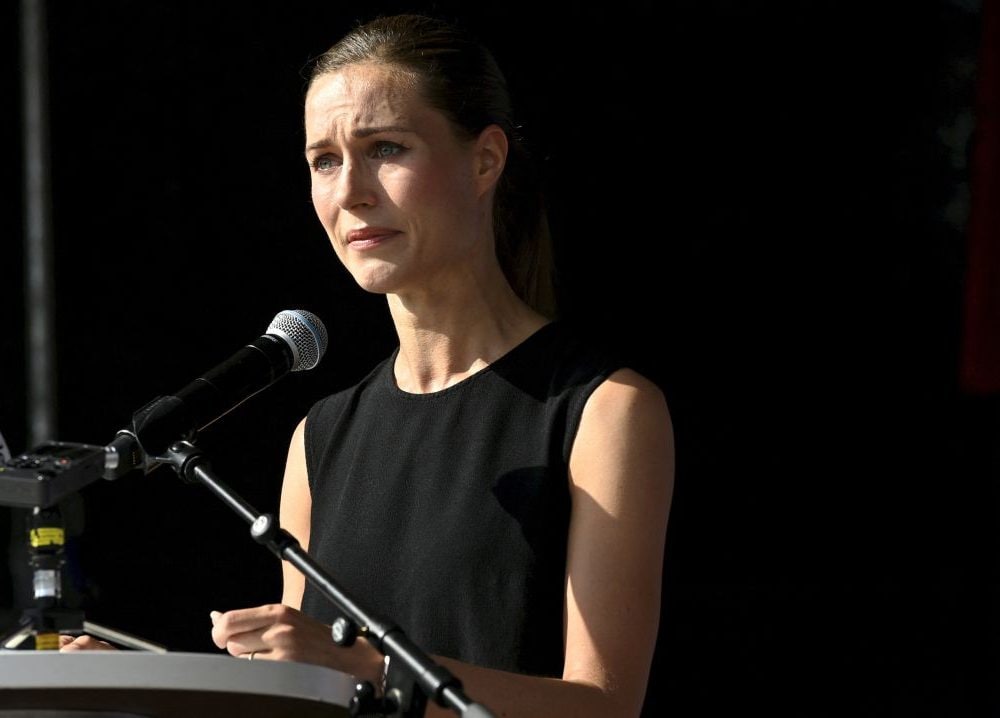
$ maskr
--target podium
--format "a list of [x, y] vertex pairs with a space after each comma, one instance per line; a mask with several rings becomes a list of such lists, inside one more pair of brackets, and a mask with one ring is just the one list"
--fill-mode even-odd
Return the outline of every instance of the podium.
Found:
[[181, 652], [160, 654], [126, 651], [93, 651], [73, 652], [13, 650], [0, 652], [0, 718], [346, 718], [356, 682], [353, 676], [324, 667], [283, 661], [243, 660], [226, 655]]

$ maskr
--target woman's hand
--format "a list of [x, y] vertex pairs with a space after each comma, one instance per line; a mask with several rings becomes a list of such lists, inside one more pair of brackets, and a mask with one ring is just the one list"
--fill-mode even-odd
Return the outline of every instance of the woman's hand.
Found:
[[336, 645], [333, 641], [330, 627], [282, 603], [262, 606], [225, 612], [212, 611], [212, 637], [215, 645], [236, 657], [302, 662], [325, 666], [354, 676], [360, 680], [367, 680], [377, 685], [381, 674], [382, 655], [363, 639], [359, 639], [353, 647], [345, 648]]
[[88, 635], [74, 636], [62, 634], [59, 637], [60, 652], [73, 652], [87, 650], [118, 650], [115, 646], [105, 641], [100, 640]]

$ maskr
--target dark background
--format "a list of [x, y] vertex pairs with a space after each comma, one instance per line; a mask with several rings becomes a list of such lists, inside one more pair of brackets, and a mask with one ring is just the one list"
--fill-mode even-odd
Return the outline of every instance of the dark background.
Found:
[[[105, 444], [148, 399], [179, 388], [259, 334], [282, 308], [305, 308], [321, 316], [331, 333], [330, 348], [317, 370], [289, 376], [207, 430], [199, 440], [221, 477], [260, 511], [276, 511], [287, 440], [314, 399], [354, 382], [395, 345], [383, 298], [364, 295], [337, 263], [310, 205], [301, 127], [302, 67], [354, 24], [380, 11], [433, 9], [465, 22], [493, 48], [506, 72], [547, 183], [565, 313], [618, 340], [666, 391], [676, 425], [678, 475], [667, 546], [663, 615], [647, 707], [648, 715], [703, 716], [735, 711], [790, 715], [993, 715], [996, 709], [998, 397], [964, 393], [958, 384], [970, 148], [981, 11], [977, 2], [738, 2], [688, 1], [553, 7], [537, 3], [465, 4], [157, 2], [51, 3], [48, 11], [52, 189], [57, 292], [58, 440]], [[279, 562], [249, 538], [245, 524], [213, 496], [163, 470], [90, 486], [64, 507], [70, 524], [71, 594], [93, 620], [187, 651], [211, 651], [208, 612], [278, 600]], [[19, 72], [17, 4], [5, 4], [5, 172], [0, 429], [14, 450], [28, 448], [25, 385]], [[0, 603], [14, 620], [21, 600], [0, 571]], [[19, 513], [0, 507], [0, 535], [22, 536]], [[15, 540], [10, 573], [23, 571]]]

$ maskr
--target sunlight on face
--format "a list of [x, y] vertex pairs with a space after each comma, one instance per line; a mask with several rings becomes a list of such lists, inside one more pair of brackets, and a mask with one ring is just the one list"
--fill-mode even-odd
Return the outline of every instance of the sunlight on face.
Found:
[[306, 156], [312, 176], [312, 201], [318, 217], [341, 261], [359, 284], [368, 291], [386, 293], [420, 291], [446, 277], [467, 272], [471, 262], [493, 248], [481, 237], [482, 197], [477, 195], [474, 181], [473, 142], [459, 139], [445, 116], [425, 103], [413, 78], [383, 65], [361, 64], [316, 78], [307, 96], [305, 108]]

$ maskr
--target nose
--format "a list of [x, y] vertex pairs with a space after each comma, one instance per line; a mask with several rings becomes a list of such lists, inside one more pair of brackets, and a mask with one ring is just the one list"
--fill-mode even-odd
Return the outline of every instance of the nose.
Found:
[[374, 206], [377, 200], [377, 183], [375, 178], [372, 174], [371, 169], [364, 161], [351, 158], [345, 158], [337, 179], [337, 184], [335, 198], [338, 205], [342, 208], [348, 210], [363, 206]]

